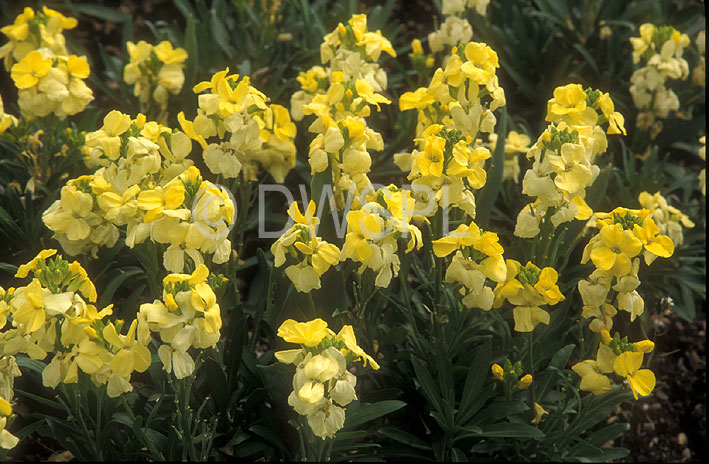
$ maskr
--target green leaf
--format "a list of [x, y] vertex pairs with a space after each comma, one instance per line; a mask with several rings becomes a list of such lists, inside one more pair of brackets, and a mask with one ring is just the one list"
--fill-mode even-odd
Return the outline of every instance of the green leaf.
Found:
[[488, 339], [475, 353], [470, 367], [467, 374], [459, 407], [459, 410], [456, 416], [456, 423], [463, 426], [480, 408], [489, 397], [489, 394], [483, 394], [483, 386], [488, 374], [488, 370], [490, 366], [491, 352], [491, 343]]
[[505, 108], [503, 107], [500, 114], [500, 120], [497, 135], [498, 135], [496, 147], [491, 160], [491, 167], [488, 171], [487, 181], [485, 185], [478, 194], [476, 204], [476, 221], [482, 228], [487, 228], [490, 213], [499, 193], [502, 182], [504, 168], [505, 154], [505, 143], [507, 132], [507, 113]]
[[114, 8], [92, 4], [79, 4], [73, 8], [79, 13], [94, 17], [112, 23], [122, 23], [129, 20], [130, 16]]
[[233, 59], [234, 57], [233, 49], [229, 44], [229, 37], [226, 29], [215, 9], [210, 9], [210, 21], [212, 36], [217, 45], [222, 49], [229, 59]]
[[426, 443], [417, 437], [401, 429], [392, 427], [383, 427], [378, 430], [378, 433], [397, 442], [404, 444], [411, 447], [427, 451], [431, 451], [431, 447]]
[[287, 452], [287, 447], [275, 432], [269, 428], [262, 425], [253, 425], [248, 430], [258, 435], [267, 440], [271, 444], [276, 446], [282, 450], [282, 451]]
[[357, 427], [360, 425], [390, 413], [400, 409], [407, 405], [405, 402], [397, 400], [387, 400], [374, 403], [360, 403], [360, 407], [356, 408], [347, 407], [347, 416], [345, 422], [345, 427], [349, 429]]
[[117, 268], [116, 272], [118, 275], [111, 280], [101, 293], [101, 295], [98, 301], [98, 307], [101, 308], [108, 306], [113, 301], [113, 297], [117, 289], [128, 279], [133, 276], [139, 275], [144, 273], [143, 269], [138, 267]]
[[198, 42], [197, 40], [194, 16], [190, 13], [188, 17], [184, 35], [185, 49], [188, 55], [186, 63], [186, 82], [194, 86], [196, 83], [196, 77], [199, 60]]
[[443, 411], [440, 392], [433, 379], [430, 373], [422, 361], [416, 357], [412, 355], [411, 360], [413, 366], [416, 374], [416, 377], [421, 387], [424, 396], [433, 406], [435, 410]]
[[491, 437], [520, 438], [535, 438], [540, 439], [545, 437], [544, 433], [536, 427], [530, 425], [519, 423], [499, 423], [481, 427], [482, 430], [479, 434], [480, 436]]

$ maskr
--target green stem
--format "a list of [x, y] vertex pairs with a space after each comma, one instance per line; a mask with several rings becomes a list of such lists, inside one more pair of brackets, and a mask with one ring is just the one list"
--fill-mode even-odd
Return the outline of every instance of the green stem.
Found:
[[534, 366], [534, 352], [533, 354], [534, 347], [533, 332], [528, 332], [528, 341], [530, 364], [530, 374], [533, 380], [530, 386], [530, 390], [533, 404], [536, 403], [535, 381]]
[[[152, 455], [153, 458], [160, 461], [165, 461], [165, 458], [161, 452], [155, 447], [153, 442], [146, 437], [142, 429], [138, 427], [134, 427], [134, 429], [139, 436], [138, 438], [141, 440], [142, 444], [146, 446]], [[124, 407], [125, 412], [127, 413], [134, 425], [136, 421], [136, 417], [127, 402], [125, 395], [121, 395], [121, 401]]]

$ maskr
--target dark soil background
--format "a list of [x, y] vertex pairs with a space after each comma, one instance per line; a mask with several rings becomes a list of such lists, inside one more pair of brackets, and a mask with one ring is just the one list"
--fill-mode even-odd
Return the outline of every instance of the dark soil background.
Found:
[[609, 421], [629, 422], [629, 429], [623, 438], [616, 443], [629, 449], [630, 453], [622, 462], [705, 462], [707, 458], [706, 425], [706, 313], [705, 308], [694, 322], [688, 324], [669, 310], [652, 318], [657, 331], [655, 353], [649, 366], [656, 374], [657, 383], [653, 395], [633, 403], [625, 403]]
[[[652, 396], [624, 404], [608, 419], [608, 423], [624, 422], [629, 424], [627, 433], [614, 444], [630, 449], [630, 454], [619, 462], [704, 462], [707, 458], [706, 427], [706, 308], [700, 306], [696, 320], [688, 324], [669, 309], [650, 316], [655, 332], [655, 349], [650, 365], [656, 376], [657, 384]], [[92, 0], [91, 3], [118, 8], [133, 18], [136, 40], [145, 39], [150, 40], [152, 36], [145, 24], [146, 19], [155, 22], [161, 20], [169, 22], [182, 19], [169, 0], [150, 1], [128, 0]], [[71, 40], [80, 41], [89, 56], [99, 57], [97, 43], [102, 43], [110, 53], [121, 54], [121, 31], [119, 26], [84, 16], [79, 18], [79, 27], [69, 33]], [[436, 12], [431, 0], [399, 0], [392, 13], [403, 25], [407, 36], [423, 37], [433, 29], [433, 18]], [[64, 461], [72, 457], [46, 440], [39, 442], [30, 437], [10, 456], [17, 460], [39, 460]], [[15, 93], [4, 91], [12, 84], [7, 73], [0, 72], [0, 88], [7, 108]], [[101, 73], [100, 60], [92, 59], [92, 72]], [[360, 3], [365, 7], [380, 4], [378, 0], [365, 0]], [[17, 2], [17, 9], [21, 11], [21, 6], [35, 2]], [[4, 12], [0, 17], [14, 17], [13, 12]], [[94, 104], [101, 105], [100, 96]], [[61, 4], [51, 6], [61, 9]]]

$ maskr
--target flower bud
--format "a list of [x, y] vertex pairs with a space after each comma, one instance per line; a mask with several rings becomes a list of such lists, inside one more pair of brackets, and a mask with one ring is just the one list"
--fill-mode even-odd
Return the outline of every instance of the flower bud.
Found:
[[526, 374], [520, 379], [519, 384], [519, 389], [522, 390], [527, 388], [532, 384], [533, 380], [533, 379], [532, 375], [528, 374]]
[[503, 368], [499, 365], [497, 364], [493, 364], [491, 368], [493, 376], [497, 379], [501, 381], [502, 381], [504, 376], [504, 372]]

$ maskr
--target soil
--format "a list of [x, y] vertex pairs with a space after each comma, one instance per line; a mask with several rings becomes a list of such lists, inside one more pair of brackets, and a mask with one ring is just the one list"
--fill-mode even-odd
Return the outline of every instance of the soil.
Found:
[[625, 403], [610, 420], [629, 423], [629, 431], [615, 444], [629, 449], [630, 453], [622, 462], [704, 462], [707, 458], [706, 427], [706, 313], [702, 313], [696, 321], [688, 323], [671, 312], [653, 318], [657, 330], [655, 354], [649, 365], [655, 373], [657, 381], [653, 395], [633, 403]]

